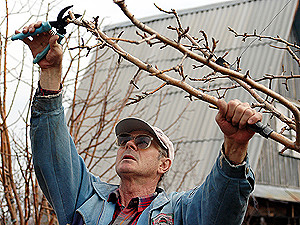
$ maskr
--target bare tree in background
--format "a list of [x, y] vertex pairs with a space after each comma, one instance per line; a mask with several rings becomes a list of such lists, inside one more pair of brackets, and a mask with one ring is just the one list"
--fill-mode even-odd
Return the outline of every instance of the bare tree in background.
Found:
[[[27, 24], [41, 20], [48, 21], [48, 14], [53, 14], [54, 8], [58, 12], [56, 0], [49, 5], [42, 1], [39, 6], [39, 14], [35, 16], [32, 11], [26, 11], [26, 7], [22, 6], [9, 9], [8, 0], [5, 0], [6, 13], [1, 22], [1, 30], [0, 49], [1, 86], [0, 107], [1, 118], [0, 123], [1, 140], [0, 197], [0, 224], [58, 224], [55, 213], [41, 192], [34, 174], [29, 137], [30, 115], [30, 107], [37, 84], [39, 73], [39, 67], [30, 63], [26, 64], [26, 60], [33, 58], [27, 55], [27, 46], [24, 45], [23, 53], [20, 58], [16, 60], [18, 64], [9, 63], [8, 59], [21, 49], [14, 49], [14, 44], [10, 40], [12, 33], [8, 33], [9, 23], [15, 13], [29, 14], [28, 18], [20, 28], [15, 27], [11, 29], [20, 29]], [[107, 56], [106, 51], [95, 50], [92, 63], [86, 64], [84, 60], [86, 53], [80, 48], [71, 48], [79, 45], [81, 38], [85, 36], [85, 32], [80, 31], [77, 26], [69, 26], [67, 35], [63, 43], [64, 57], [65, 62], [62, 82], [64, 86], [64, 105], [68, 114], [68, 126], [79, 153], [86, 162], [87, 167], [91, 170], [102, 160], [106, 158], [111, 149], [115, 148], [112, 135], [114, 126], [132, 95], [134, 89], [131, 85], [128, 90], [123, 90], [126, 95], [120, 96], [115, 84], [119, 76], [118, 72], [120, 64], [112, 60], [117, 56]], [[109, 73], [100, 78], [95, 76], [97, 71], [103, 62], [110, 62]], [[106, 146], [105, 151], [97, 151], [100, 145]], [[100, 177], [113, 169], [113, 164]], [[135, 76], [135, 82], [140, 78], [140, 73]], [[85, 86], [79, 86], [80, 82], [85, 83]], [[19, 108], [20, 100], [24, 105]], [[88, 37], [85, 44], [90, 44]], [[106, 179], [113, 179], [113, 176]]]
[[[177, 33], [177, 40], [173, 40], [165, 36], [138, 20], [134, 16], [128, 9], [124, 0], [113, 0], [133, 24], [144, 33], [136, 32], [141, 39], [140, 41], [123, 39], [121, 37], [122, 33], [117, 37], [111, 37], [107, 35], [98, 28], [98, 17], [91, 21], [73, 19], [70, 22], [86, 28], [90, 32], [94, 35], [99, 42], [98, 46], [107, 46], [117, 53], [121, 57], [135, 65], [141, 70], [148, 72], [150, 76], [154, 76], [165, 82], [151, 93], [144, 93], [135, 97], [134, 103], [138, 102], [149, 95], [155, 93], [168, 85], [172, 85], [180, 88], [189, 94], [190, 98], [200, 99], [215, 106], [218, 99], [208, 92], [217, 92], [219, 98], [223, 98], [218, 91], [225, 90], [224, 92], [240, 87], [244, 88], [248, 93], [256, 99], [257, 103], [252, 107], [258, 107], [263, 109], [285, 124], [283, 130], [270, 132], [269, 137], [285, 146], [282, 152], [289, 149], [300, 152], [300, 112], [298, 107], [292, 102], [283, 96], [271, 89], [261, 84], [260, 81], [264, 80], [287, 79], [297, 79], [300, 75], [264, 76], [257, 80], [252, 79], [248, 71], [244, 74], [241, 73], [239, 57], [236, 68], [232, 68], [224, 59], [226, 55], [218, 58], [215, 54], [218, 42], [213, 37], [211, 45], [205, 31], [201, 31], [202, 37], [196, 37], [189, 35], [189, 27], [184, 28], [181, 23], [179, 16], [175, 10], [166, 11], [156, 6], [161, 11], [168, 14], [173, 14], [177, 22], [177, 27], [169, 26], [167, 28]], [[124, 42], [137, 45], [143, 43], [147, 43], [150, 47], [155, 44], [160, 44], [162, 51], [166, 47], [170, 47], [182, 53], [182, 59], [180, 63], [170, 68], [160, 69], [156, 66], [145, 62], [126, 51], [117, 43]], [[200, 63], [200, 67], [206, 66], [212, 69], [212, 73], [200, 79], [194, 79], [194, 81], [209, 82], [226, 78], [235, 82], [235, 85], [228, 87], [219, 87], [213, 90], [201, 90], [197, 89], [186, 82], [187, 79], [193, 79], [184, 73], [183, 61], [192, 60]], [[273, 37], [258, 35], [254, 30], [254, 34], [239, 34], [231, 28], [227, 28], [237, 37], [241, 37], [244, 39], [254, 37], [262, 39], [271, 39], [284, 45], [284, 47], [277, 47], [288, 52], [295, 61], [299, 64], [299, 60], [297, 53], [300, 48], [297, 44], [289, 42], [278, 37]], [[274, 102], [277, 102], [286, 108], [293, 115], [290, 117], [286, 116], [275, 107]], [[284, 130], [293, 130], [296, 134], [295, 139], [290, 139], [283, 135]], [[179, 80], [166, 74], [172, 70], [178, 73]], [[268, 99], [263, 98], [260, 93], [267, 95]], [[81, 48], [88, 48], [87, 45], [81, 45]]]

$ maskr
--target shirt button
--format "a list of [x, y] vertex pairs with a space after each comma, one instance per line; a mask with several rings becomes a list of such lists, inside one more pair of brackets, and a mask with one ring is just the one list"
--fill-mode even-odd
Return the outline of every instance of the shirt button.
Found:
[[249, 168], [247, 166], [246, 171], [247, 175], [249, 172]]

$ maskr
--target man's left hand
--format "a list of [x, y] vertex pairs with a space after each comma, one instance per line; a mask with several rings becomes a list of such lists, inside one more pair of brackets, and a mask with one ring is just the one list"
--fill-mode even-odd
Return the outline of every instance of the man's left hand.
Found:
[[236, 99], [237, 100], [232, 100], [227, 103], [223, 100], [218, 100], [218, 105], [219, 111], [216, 117], [216, 121], [224, 135], [224, 142], [225, 154], [228, 159], [235, 164], [238, 164], [242, 162], [246, 156], [248, 143], [255, 133], [246, 125], [255, 123], [262, 120], [262, 114], [258, 112], [250, 107], [249, 103], [243, 103]]

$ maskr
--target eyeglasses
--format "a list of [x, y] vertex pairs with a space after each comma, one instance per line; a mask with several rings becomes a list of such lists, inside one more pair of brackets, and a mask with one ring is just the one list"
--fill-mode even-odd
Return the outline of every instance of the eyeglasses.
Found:
[[128, 133], [124, 133], [119, 135], [118, 135], [116, 140], [116, 144], [121, 147], [124, 147], [128, 141], [134, 140], [135, 145], [140, 149], [147, 149], [151, 144], [152, 139], [153, 141], [153, 137], [150, 136], [145, 134], [138, 135], [134, 137], [130, 134]]

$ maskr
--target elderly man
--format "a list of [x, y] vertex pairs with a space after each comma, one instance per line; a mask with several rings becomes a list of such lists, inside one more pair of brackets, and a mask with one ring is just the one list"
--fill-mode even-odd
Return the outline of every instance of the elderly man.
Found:
[[[261, 115], [250, 108], [249, 104], [234, 100], [227, 103], [221, 99], [218, 103], [219, 111], [216, 117], [216, 121], [224, 134], [224, 142], [218, 158], [211, 172], [202, 185], [186, 192], [168, 194], [158, 187], [159, 180], [170, 168], [174, 155], [174, 150], [172, 142], [159, 128], [153, 127], [144, 121], [136, 118], [127, 118], [120, 121], [115, 127], [118, 149], [116, 160], [116, 171], [120, 179], [120, 185], [113, 185], [103, 182], [97, 177], [88, 172], [83, 160], [77, 153], [74, 144], [66, 126], [62, 102], [61, 89], [62, 53], [61, 47], [57, 42], [58, 37], [43, 33], [28, 39], [23, 40], [31, 49], [33, 56], [43, 50], [42, 43], [46, 44], [50, 43], [50, 50], [44, 59], [39, 62], [41, 69], [39, 86], [32, 105], [31, 129], [31, 140], [35, 170], [41, 189], [56, 212], [60, 224], [116, 225], [117, 224], [129, 225], [134, 224], [142, 225], [153, 224], [188, 224], [192, 225], [201, 224], [241, 224], [247, 207], [247, 202], [254, 185], [254, 176], [247, 161], [247, 144], [255, 133], [247, 128], [247, 124], [253, 124], [261, 119]], [[22, 33], [33, 32], [42, 24], [39, 22], [24, 28]]]

